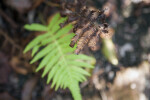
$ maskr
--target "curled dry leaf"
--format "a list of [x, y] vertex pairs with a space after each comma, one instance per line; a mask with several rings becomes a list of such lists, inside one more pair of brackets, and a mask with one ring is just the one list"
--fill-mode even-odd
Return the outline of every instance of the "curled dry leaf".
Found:
[[29, 69], [26, 67], [31, 66], [29, 64], [24, 61], [21, 61], [20, 58], [16, 57], [12, 57], [11, 61], [10, 59], [10, 64], [14, 70], [18, 73], [25, 75], [28, 73]]

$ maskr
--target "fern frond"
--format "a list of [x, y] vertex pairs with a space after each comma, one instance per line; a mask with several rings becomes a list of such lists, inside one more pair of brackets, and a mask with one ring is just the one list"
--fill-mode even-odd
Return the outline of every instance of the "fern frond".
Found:
[[[30, 63], [32, 64], [33, 63], [41, 59], [42, 59], [39, 65], [36, 70], [36, 72], [44, 68], [44, 73], [43, 71], [42, 77], [46, 76], [47, 74], [47, 82], [48, 84], [51, 80], [52, 82], [52, 83], [51, 87], [54, 88], [54, 86], [56, 91], [59, 88], [64, 88], [62, 89], [69, 88], [71, 92], [74, 99], [75, 100], [82, 100], [82, 98], [80, 92], [79, 82], [82, 82], [86, 80], [86, 76], [90, 76], [90, 74], [83, 68], [93, 68], [93, 66], [85, 62], [85, 61], [89, 61], [94, 59], [93, 58], [85, 55], [76, 55], [73, 53], [76, 48], [73, 48], [69, 47], [69, 44], [71, 39], [74, 35], [73, 33], [69, 34], [68, 35], [69, 31], [74, 27], [70, 24], [65, 26], [66, 27], [60, 28], [59, 24], [65, 21], [67, 19], [65, 18], [61, 18], [59, 14], [56, 14], [52, 19], [50, 23], [45, 29], [48, 29], [45, 34], [43, 34], [39, 36], [30, 42], [25, 49], [24, 52], [26, 52], [32, 49], [32, 56], [34, 56]], [[27, 29], [36, 31], [37, 29], [33, 27], [31, 28], [29, 28], [26, 26]], [[34, 26], [36, 25], [32, 25], [30, 26]], [[41, 25], [37, 25], [35, 26], [39, 26]], [[40, 50], [39, 52], [39, 48], [41, 48]], [[43, 27], [42, 25], [42, 27], [41, 30]]]

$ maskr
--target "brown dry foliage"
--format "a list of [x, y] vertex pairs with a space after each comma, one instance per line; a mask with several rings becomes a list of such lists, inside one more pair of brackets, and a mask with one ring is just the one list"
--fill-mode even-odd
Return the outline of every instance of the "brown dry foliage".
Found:
[[88, 45], [89, 48], [94, 51], [98, 50], [100, 47], [99, 43], [100, 41], [100, 35], [103, 34], [107, 34], [108, 32], [108, 25], [105, 21], [106, 18], [104, 13], [105, 11], [106, 10], [99, 11], [101, 10], [88, 8], [83, 0], [74, 0], [74, 3], [72, 3], [68, 1], [66, 3], [64, 2], [62, 3], [62, 7], [63, 11], [61, 13], [62, 16], [66, 16], [68, 17], [67, 21], [61, 24], [60, 26], [62, 27], [69, 23], [72, 23], [74, 26], [73, 31], [75, 34], [75, 35], [72, 39], [70, 45], [72, 48], [77, 42], [77, 49], [75, 51], [76, 55], [77, 54], [81, 51], [82, 51], [85, 46]]

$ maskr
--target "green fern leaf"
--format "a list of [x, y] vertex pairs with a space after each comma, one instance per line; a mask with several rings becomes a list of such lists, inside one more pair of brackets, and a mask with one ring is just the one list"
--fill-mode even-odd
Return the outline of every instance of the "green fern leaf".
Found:
[[67, 55], [67, 58], [70, 59], [74, 60], [77, 59], [88, 60], [90, 60], [88, 61], [93, 60], [93, 58], [86, 55], [80, 54], [80, 56], [72, 54], [71, 55]]
[[[55, 90], [58, 90], [58, 88], [64, 88], [62, 89], [69, 88], [71, 92], [74, 99], [75, 100], [82, 100], [82, 98], [80, 92], [79, 82], [82, 82], [86, 80], [86, 76], [90, 76], [90, 74], [83, 68], [91, 68], [95, 67], [90, 64], [86, 63], [92, 60], [93, 60], [93, 58], [85, 55], [76, 55], [73, 53], [76, 48], [73, 48], [69, 47], [69, 45], [71, 38], [75, 35], [72, 33], [68, 34], [73, 27], [71, 24], [68, 25], [63, 28], [60, 28], [59, 24], [65, 21], [66, 19], [67, 18], [62, 18], [61, 19], [60, 14], [56, 14], [52, 19], [50, 22], [51, 23], [47, 26], [43, 26], [47, 29], [46, 33], [39, 36], [29, 43], [25, 49], [24, 52], [26, 52], [32, 49], [32, 56], [34, 56], [30, 63], [32, 64], [33, 63], [41, 59], [42, 59], [39, 65], [36, 70], [36, 72], [44, 68], [44, 70], [42, 76], [43, 77], [47, 75], [47, 82], [48, 84], [51, 80], [52, 82], [51, 88], [54, 88], [55, 86]], [[30, 30], [34, 30], [37, 28], [26, 28]], [[44, 29], [42, 25], [41, 25], [41, 29]], [[35, 23], [34, 25], [29, 25], [31, 26], [35, 26]], [[39, 28], [40, 25], [38, 25], [36, 24]], [[40, 52], [39, 50], [40, 47]]]
[[30, 25], [25, 25], [24, 28], [31, 31], [47, 31], [47, 27], [43, 25], [34, 23]]
[[58, 12], [55, 16], [54, 18], [53, 16], [53, 18], [48, 26], [48, 29], [51, 30], [53, 25], [55, 25], [55, 23], [58, 19], [59, 21], [60, 15]]
[[56, 45], [52, 44], [50, 44], [43, 49], [34, 57], [30, 63], [31, 64], [35, 62], [50, 52], [50, 49], [54, 47]]
[[93, 66], [89, 64], [84, 62], [74, 61], [72, 61], [72, 60], [68, 62], [68, 65], [80, 66], [88, 68], [93, 68]]
[[34, 47], [38, 44], [44, 39], [50, 35], [48, 34], [43, 34], [45, 35], [41, 35], [37, 37], [29, 43], [26, 47], [23, 52], [25, 53], [32, 49]]
[[39, 50], [40, 46], [41, 45], [37, 45], [33, 48], [31, 56], [33, 57], [38, 50]]

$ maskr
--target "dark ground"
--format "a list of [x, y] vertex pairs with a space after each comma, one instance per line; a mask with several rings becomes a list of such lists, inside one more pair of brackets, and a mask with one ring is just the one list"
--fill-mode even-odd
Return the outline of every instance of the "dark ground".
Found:
[[[99, 8], [110, 8], [107, 14], [108, 16], [107, 21], [112, 28], [114, 29], [115, 33], [113, 39], [116, 48], [119, 64], [120, 65], [114, 66], [106, 60], [100, 50], [96, 52], [91, 52], [95, 57], [97, 61], [93, 73], [92, 77], [87, 82], [81, 83], [81, 89], [83, 97], [83, 100], [150, 100], [150, 1], [148, 0], [143, 1], [137, 0], [96, 0], [92, 1], [88, 0], [89, 6], [93, 6]], [[37, 65], [30, 65], [29, 62], [31, 58], [29, 54], [22, 54], [24, 48], [27, 43], [32, 39], [40, 33], [32, 34], [33, 32], [26, 31], [23, 27], [25, 24], [38, 23], [46, 24], [49, 17], [55, 12], [60, 10], [58, 5], [55, 3], [57, 0], [20, 0], [1, 0], [0, 3], [0, 100], [72, 100], [71, 93], [67, 90], [61, 90], [61, 89], [56, 92], [52, 89], [49, 89], [50, 85], [46, 85], [46, 78], [42, 79], [40, 76], [41, 72], [35, 74], [34, 71]], [[87, 53], [89, 51], [83, 50]]]

